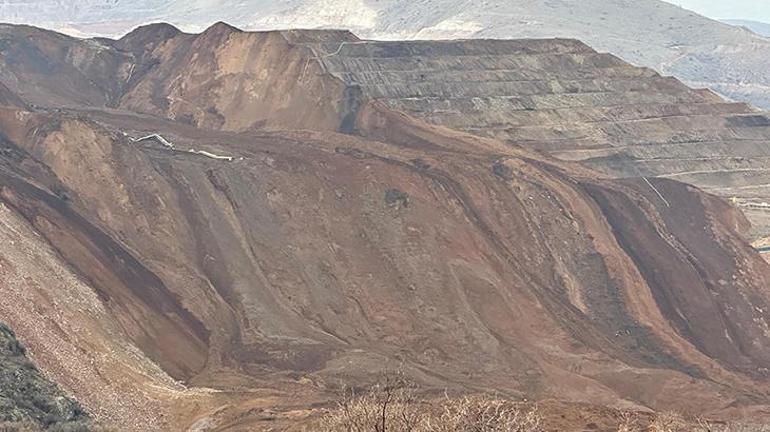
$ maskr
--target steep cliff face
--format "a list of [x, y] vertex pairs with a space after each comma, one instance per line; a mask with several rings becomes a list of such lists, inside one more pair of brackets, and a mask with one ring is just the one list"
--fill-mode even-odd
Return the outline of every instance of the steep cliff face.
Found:
[[332, 41], [356, 41], [356, 37], [349, 32], [293, 31], [256, 34], [243, 32], [220, 22], [199, 35], [185, 34], [163, 23], [141, 27], [117, 41], [104, 39], [80, 40], [34, 28], [4, 25], [0, 29], [2, 77], [0, 81], [0, 98], [7, 99], [13, 94], [27, 103], [49, 108], [117, 108], [164, 117], [210, 129], [240, 130], [261, 127], [334, 130], [346, 102], [341, 96], [344, 88], [342, 83], [320, 70], [319, 61], [301, 43]]
[[[276, 127], [300, 129], [314, 128], [333, 129], [340, 103], [332, 96], [341, 91], [341, 84], [319, 73], [317, 61], [312, 61], [309, 54], [287, 40], [293, 33], [265, 33], [257, 37], [220, 23], [195, 36], [184, 35], [172, 39], [149, 52], [144, 62], [136, 65], [137, 72], [133, 78], [137, 84], [122, 97], [120, 107], [134, 111], [157, 114], [206, 128], [236, 130], [258, 127]], [[303, 32], [299, 40], [311, 39], [325, 33]], [[351, 33], [339, 32], [338, 36], [344, 40], [355, 40]], [[155, 31], [150, 28], [143, 31]]]
[[[304, 404], [325, 400], [332, 383], [365, 383], [386, 369], [400, 368], [427, 389], [480, 390], [608, 405], [736, 414], [762, 411], [768, 402], [770, 267], [739, 235], [748, 223], [741, 213], [718, 198], [673, 180], [649, 178], [614, 179], [577, 163], [553, 159], [518, 142], [478, 136], [403, 107], [424, 102], [453, 109], [477, 103], [518, 86], [539, 94], [544, 83], [506, 77], [556, 68], [578, 74], [612, 70], [625, 77], [596, 86], [633, 86], [639, 98], [659, 98], [651, 88], [669, 82], [672, 102], [702, 95], [567, 40], [384, 44], [362, 42], [343, 32], [288, 32], [249, 34], [219, 24], [201, 35], [186, 35], [164, 26], [144, 28], [122, 40], [99, 42], [115, 55], [133, 59], [134, 71], [112, 109], [107, 102], [56, 108], [5, 107], [0, 112], [4, 148], [0, 153], [0, 198], [6, 215], [0, 233], [14, 242], [1, 252], [18, 277], [3, 280], [0, 316], [20, 332], [63, 386], [77, 395], [92, 410], [136, 430], [149, 426], [182, 429], [199, 420], [225, 426], [257, 424], [261, 407], [288, 403], [287, 394], [302, 394]], [[112, 399], [125, 386], [126, 404]], [[486, 68], [486, 72], [466, 71], [469, 64]], [[494, 129], [484, 116], [478, 127]], [[164, 138], [138, 140], [155, 132]], [[190, 106], [172, 102], [181, 96]]]

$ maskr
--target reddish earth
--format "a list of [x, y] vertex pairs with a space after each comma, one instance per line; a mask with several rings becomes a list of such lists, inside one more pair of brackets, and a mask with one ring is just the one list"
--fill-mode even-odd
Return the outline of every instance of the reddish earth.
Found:
[[[516, 398], [559, 400], [578, 431], [609, 406], [646, 410], [672, 409], [721, 417], [756, 417], [770, 414], [770, 332], [768, 325], [770, 266], [743, 239], [749, 224], [737, 208], [695, 187], [663, 178], [613, 178], [576, 163], [554, 159], [521, 143], [480, 137], [408, 114], [372, 92], [403, 91], [399, 100], [410, 101], [409, 80], [356, 85], [344, 80], [345, 70], [332, 70], [338, 59], [351, 71], [371, 66], [363, 56], [389, 59], [375, 65], [383, 73], [423, 61], [422, 70], [457, 70], [458, 54], [473, 52], [489, 70], [515, 70], [512, 60], [520, 51], [541, 59], [540, 68], [567, 68], [581, 57], [585, 76], [608, 66], [588, 48], [575, 41], [490, 41], [370, 45], [345, 32], [295, 32], [245, 33], [219, 23], [200, 35], [187, 35], [163, 24], [142, 28], [120, 40], [79, 40], [28, 27], [0, 27], [0, 191], [2, 223], [0, 318], [14, 328], [45, 372], [99, 417], [128, 430], [251, 430], [299, 423], [330, 401], [338, 386], [371, 384], [386, 370], [401, 369], [428, 393], [493, 391]], [[433, 89], [473, 101], [471, 83]], [[353, 50], [341, 61], [325, 44]], [[170, 150], [159, 139], [135, 140], [156, 132], [175, 145]], [[502, 91], [482, 80], [483, 91]]]

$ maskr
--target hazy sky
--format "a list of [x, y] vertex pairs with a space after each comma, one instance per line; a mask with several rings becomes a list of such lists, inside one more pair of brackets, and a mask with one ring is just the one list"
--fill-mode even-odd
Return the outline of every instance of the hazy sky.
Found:
[[697, 12], [712, 18], [719, 19], [745, 19], [765, 22], [770, 23], [770, 0], [666, 0], [669, 2]]

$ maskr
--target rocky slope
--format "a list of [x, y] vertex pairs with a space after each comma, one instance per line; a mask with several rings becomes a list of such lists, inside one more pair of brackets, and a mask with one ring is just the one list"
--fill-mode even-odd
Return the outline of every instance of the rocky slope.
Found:
[[323, 43], [308, 45], [322, 61], [324, 69], [367, 97], [385, 104], [390, 108], [436, 124], [548, 153], [560, 159], [576, 161], [616, 177], [642, 176], [671, 178], [691, 183], [725, 197], [743, 207], [753, 222], [752, 239], [764, 245], [769, 232], [767, 203], [770, 199], [767, 177], [768, 143], [770, 139], [770, 118], [745, 104], [727, 102], [709, 91], [693, 90], [674, 79], [662, 76], [648, 69], [633, 67], [611, 55], [598, 53], [581, 43], [567, 39], [535, 42], [412, 42]]
[[[195, 36], [165, 25], [149, 25], [119, 40], [77, 40], [27, 27], [3, 27], [0, 82], [8, 95], [0, 112], [0, 185], [2, 250], [0, 316], [23, 335], [39, 364], [96, 415], [129, 430], [217, 430], [257, 428], [305, 415], [307, 407], [326, 401], [338, 385], [367, 383], [387, 369], [401, 369], [427, 390], [480, 391], [643, 409], [677, 409], [728, 416], [765, 416], [769, 400], [770, 334], [768, 326], [770, 267], [742, 238], [748, 223], [739, 211], [714, 195], [666, 178], [617, 177], [538, 152], [553, 135], [548, 120], [585, 128], [611, 113], [603, 102], [625, 94], [630, 106], [615, 113], [617, 119], [672, 112], [696, 125], [703, 112], [726, 117], [755, 118], [744, 105], [727, 103], [569, 40], [371, 43], [341, 31], [242, 32], [221, 23]], [[615, 144], [670, 134], [670, 129], [627, 128]], [[499, 136], [498, 126], [514, 120], [536, 125], [532, 135]], [[728, 130], [711, 120], [716, 136]], [[596, 149], [612, 146], [597, 137]]]
[[19, 27], [0, 28], [7, 39], [6, 60], [0, 63], [6, 72], [0, 83], [8, 90], [9, 104], [55, 107], [108, 107], [155, 115], [206, 128], [241, 131], [258, 128], [284, 128], [352, 131], [363, 100], [375, 101], [435, 124], [547, 152], [560, 159], [578, 161], [615, 177], [652, 176], [672, 178], [691, 183], [741, 204], [755, 226], [748, 238], [764, 246], [770, 233], [770, 189], [765, 163], [770, 154], [766, 144], [770, 138], [770, 119], [745, 104], [727, 102], [708, 91], [692, 90], [676, 80], [642, 68], [635, 68], [611, 55], [598, 53], [584, 44], [568, 40], [517, 42], [474, 41], [429, 43], [363, 42], [348, 32], [273, 32], [259, 38], [225, 24], [217, 24], [199, 35], [188, 35], [168, 25], [148, 25], [117, 41], [103, 40], [80, 41], [27, 27], [18, 39]]
[[650, 67], [666, 75], [671, 74], [695, 87], [708, 87], [733, 99], [751, 103], [762, 108], [770, 108], [769, 76], [770, 40], [744, 29], [708, 19], [669, 3], [657, 0], [587, 0], [485, 1], [480, 8], [478, 2], [465, 0], [309, 0], [232, 2], [223, 0], [171, 1], [144, 0], [140, 2], [85, 0], [63, 2], [48, 0], [15, 0], [0, 7], [0, 21], [35, 24], [63, 30], [78, 35], [121, 35], [137, 25], [160, 20], [171, 22], [188, 31], [201, 31], [218, 19], [252, 30], [299, 28], [346, 28], [363, 37], [379, 39], [530, 38], [559, 37], [580, 39], [599, 51], [610, 52], [634, 64]]
[[88, 416], [77, 403], [66, 396], [52, 383], [42, 376], [38, 369], [27, 359], [25, 347], [16, 339], [15, 333], [4, 324], [0, 324], [0, 423], [11, 424], [34, 424], [42, 426], [57, 426], [67, 423], [72, 423], [86, 420]]

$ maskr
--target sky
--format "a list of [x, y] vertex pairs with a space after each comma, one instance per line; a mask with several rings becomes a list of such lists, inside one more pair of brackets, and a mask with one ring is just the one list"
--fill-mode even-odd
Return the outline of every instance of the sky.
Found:
[[666, 0], [670, 3], [678, 5], [714, 19], [742, 19], [766, 22], [770, 24], [770, 0]]

